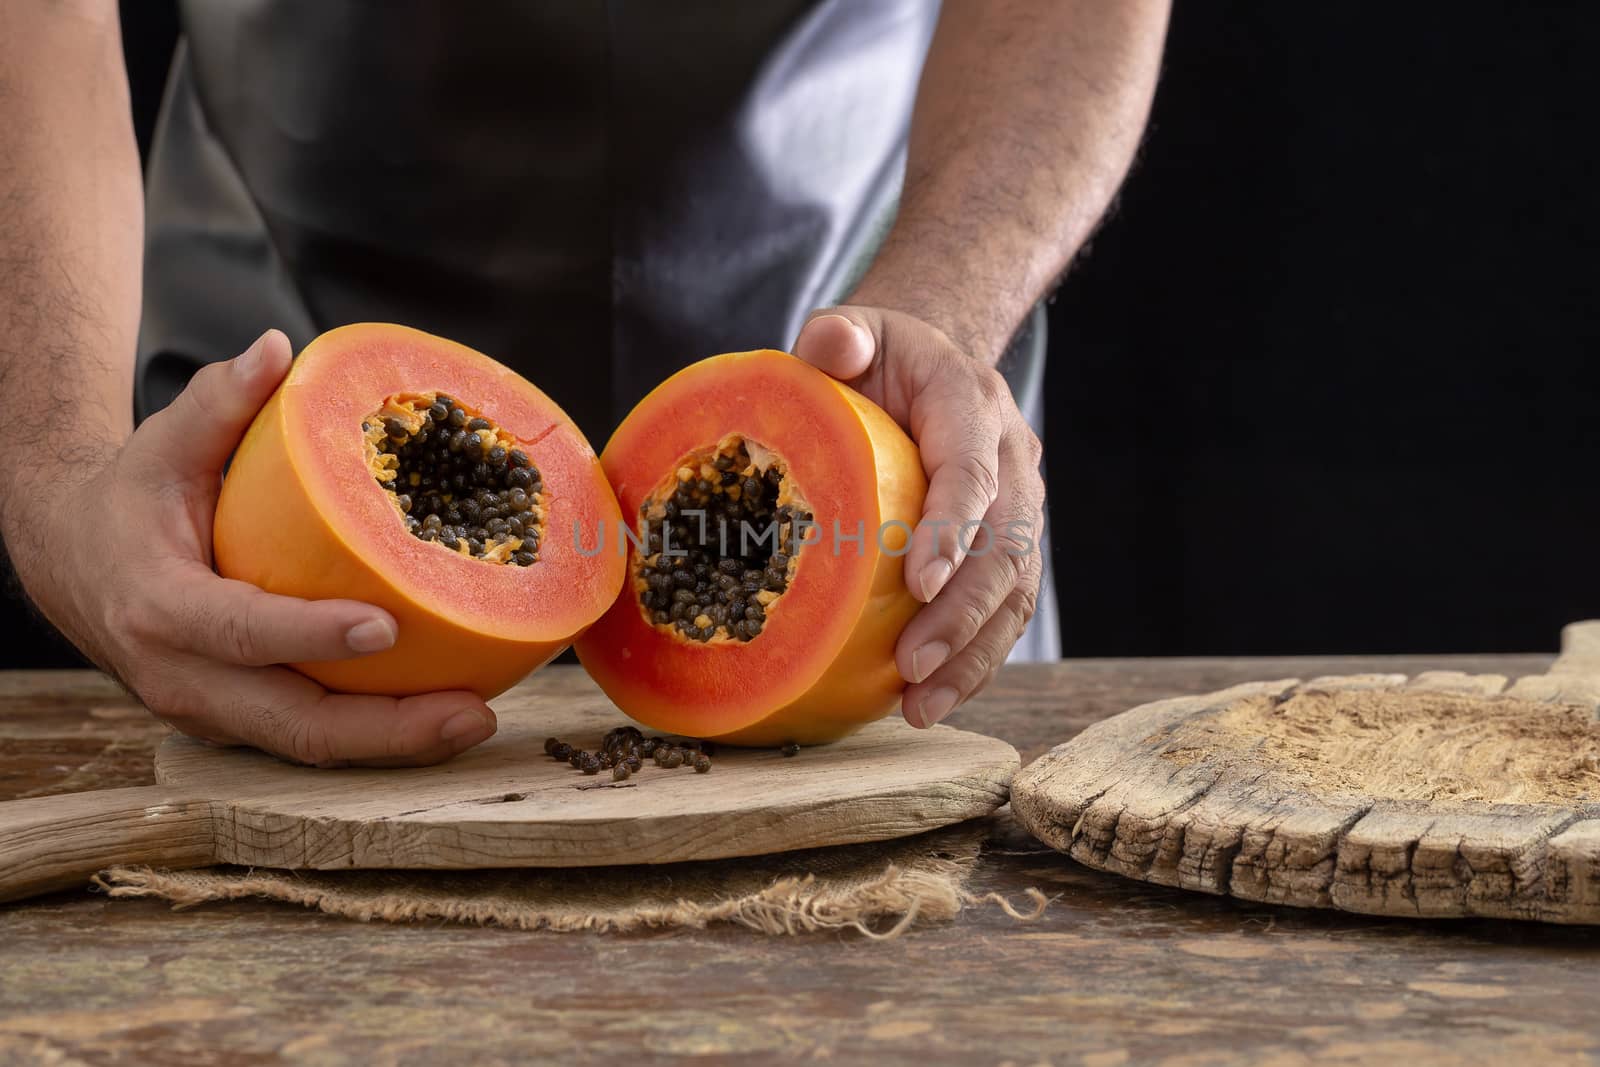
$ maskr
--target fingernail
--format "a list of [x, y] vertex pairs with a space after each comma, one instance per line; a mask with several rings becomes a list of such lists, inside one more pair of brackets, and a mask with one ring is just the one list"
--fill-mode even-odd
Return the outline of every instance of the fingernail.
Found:
[[940, 722], [952, 712], [959, 696], [953, 688], [941, 687], [931, 692], [920, 704], [920, 716], [925, 728]]
[[261, 356], [268, 333], [264, 333], [234, 361], [235, 369], [239, 376], [246, 378], [252, 377], [258, 368], [261, 361]]
[[346, 641], [350, 649], [358, 653], [370, 653], [384, 650], [393, 646], [397, 636], [394, 626], [387, 619], [375, 618], [359, 624], [347, 630]]
[[912, 653], [912, 683], [919, 683], [925, 680], [946, 661], [950, 654], [950, 646], [942, 641], [932, 641], [921, 646]]
[[444, 723], [439, 734], [442, 741], [452, 743], [457, 747], [467, 747], [489, 737], [494, 731], [493, 726], [488, 718], [480, 710], [468, 709], [459, 712]]
[[844, 324], [864, 344], [870, 346], [872, 342], [870, 334], [852, 320], [844, 316], [836, 314], [817, 316], [816, 322], [830, 319]]
[[948, 581], [954, 569], [949, 560], [940, 558], [925, 565], [920, 572], [919, 578], [924, 602], [931, 602]]

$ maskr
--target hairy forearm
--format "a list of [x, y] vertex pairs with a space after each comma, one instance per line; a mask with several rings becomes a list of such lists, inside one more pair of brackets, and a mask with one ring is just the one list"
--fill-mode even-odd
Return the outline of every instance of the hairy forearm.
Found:
[[920, 84], [911, 131], [905, 184], [897, 219], [881, 251], [849, 301], [904, 310], [940, 328], [969, 354], [993, 364], [1023, 316], [1054, 284], [1108, 207], [1135, 154], [1153, 96], [1167, 20], [1168, 0], [946, 0]]
[[49, 487], [90, 475], [131, 432], [131, 392], [141, 273], [142, 187], [114, 1], [0, 3], [0, 393], [6, 397], [6, 418], [0, 420], [0, 529], [10, 540]]

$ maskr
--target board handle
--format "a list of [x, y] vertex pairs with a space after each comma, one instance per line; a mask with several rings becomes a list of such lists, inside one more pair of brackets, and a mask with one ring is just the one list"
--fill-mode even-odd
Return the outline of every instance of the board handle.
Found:
[[171, 868], [202, 866], [216, 861], [211, 802], [181, 797], [161, 785], [67, 794], [0, 803], [0, 903], [56, 890], [83, 887], [98, 870], [118, 864], [145, 863]]
[[1581, 675], [1600, 680], [1600, 620], [1588, 620], [1570, 623], [1562, 629], [1561, 653], [1547, 673], [1554, 675]]

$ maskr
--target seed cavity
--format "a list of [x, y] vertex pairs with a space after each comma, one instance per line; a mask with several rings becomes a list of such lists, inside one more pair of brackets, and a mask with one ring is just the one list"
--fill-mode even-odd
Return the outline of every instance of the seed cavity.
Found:
[[362, 421], [368, 469], [387, 492], [409, 534], [463, 556], [500, 564], [526, 567], [536, 562], [545, 530], [541, 473], [516, 440], [483, 415], [474, 413], [450, 396], [433, 392], [392, 396]]
[[761, 634], [768, 617], [795, 578], [802, 533], [814, 517], [779, 456], [759, 443], [731, 434], [714, 446], [686, 455], [641, 508], [639, 538], [633, 577], [642, 611], [654, 626], [693, 641], [751, 641]]

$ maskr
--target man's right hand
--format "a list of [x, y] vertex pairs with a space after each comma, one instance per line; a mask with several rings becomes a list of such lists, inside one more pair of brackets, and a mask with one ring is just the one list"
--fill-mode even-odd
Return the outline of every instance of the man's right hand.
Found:
[[292, 357], [284, 334], [269, 330], [238, 358], [204, 367], [171, 406], [145, 421], [101, 470], [35, 502], [24, 520], [34, 528], [9, 541], [15, 567], [31, 597], [77, 646], [125, 684], [158, 716], [186, 734], [218, 744], [255, 746], [297, 762], [318, 765], [410, 766], [442, 762], [490, 737], [497, 727], [493, 711], [471, 692], [440, 692], [404, 698], [334, 694], [280, 663], [348, 658], [389, 648], [398, 634], [394, 618], [378, 607], [345, 600], [309, 601], [267, 593], [251, 585], [219, 577], [212, 571], [212, 524], [224, 465], [254, 417], [286, 374]]

